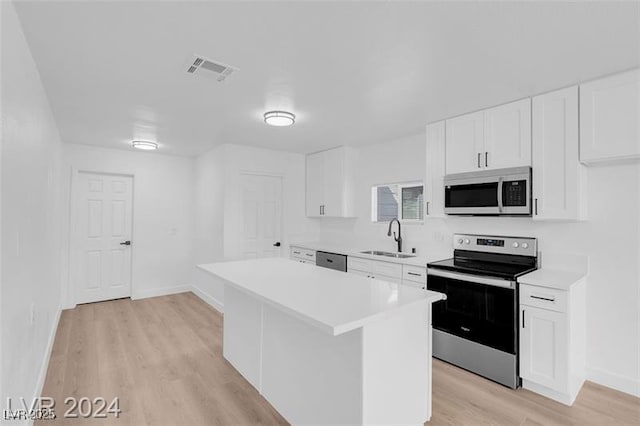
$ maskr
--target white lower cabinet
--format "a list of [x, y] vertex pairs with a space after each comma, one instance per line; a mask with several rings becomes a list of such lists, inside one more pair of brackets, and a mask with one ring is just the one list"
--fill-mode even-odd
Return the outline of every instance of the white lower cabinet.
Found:
[[399, 284], [402, 283], [402, 265], [390, 262], [377, 261], [349, 256], [347, 270], [349, 273], [353, 273], [359, 275]]
[[520, 376], [523, 380], [523, 387], [567, 405], [572, 405], [584, 381], [585, 375], [585, 361], [584, 357], [585, 347], [585, 298], [584, 281], [572, 285], [568, 291], [524, 284], [520, 284], [520, 349], [519, 354]]
[[407, 285], [422, 289], [426, 289], [427, 277], [426, 267], [421, 267], [409, 265], [403, 265], [403, 272], [402, 283]]
[[309, 264], [315, 264], [315, 251], [313, 250], [303, 248], [294, 246], [292, 246], [290, 250], [290, 258], [299, 262]]
[[568, 360], [567, 353], [567, 326], [565, 314], [548, 310], [527, 306], [521, 306], [521, 313], [522, 326], [520, 337], [520, 373], [521, 377], [536, 383], [561, 392], [567, 392], [567, 382], [566, 378], [568, 368], [566, 364]]
[[426, 268], [409, 265], [403, 265], [398, 263], [379, 261], [348, 256], [348, 272], [367, 277], [409, 286], [421, 289], [426, 289]]

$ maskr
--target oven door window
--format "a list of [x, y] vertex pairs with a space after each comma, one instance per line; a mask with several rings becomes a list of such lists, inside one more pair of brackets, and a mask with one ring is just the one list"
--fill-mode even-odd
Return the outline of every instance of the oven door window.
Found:
[[429, 290], [445, 293], [448, 297], [445, 301], [434, 304], [432, 323], [434, 328], [512, 354], [516, 354], [516, 292], [512, 289], [504, 288], [429, 275], [427, 281]]
[[455, 208], [458, 207], [498, 207], [498, 182], [490, 182], [488, 183], [461, 185], [453, 185], [445, 187], [445, 207]]

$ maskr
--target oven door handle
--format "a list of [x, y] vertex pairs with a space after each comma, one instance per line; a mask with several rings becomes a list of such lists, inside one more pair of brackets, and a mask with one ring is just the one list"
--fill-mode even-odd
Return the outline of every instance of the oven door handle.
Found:
[[431, 268], [427, 268], [427, 283], [429, 275], [435, 276], [463, 281], [477, 284], [481, 284], [510, 289], [515, 289], [515, 283], [516, 282], [497, 278], [492, 278], [447, 271]]
[[503, 177], [499, 177], [497, 190], [498, 192], [497, 196], [498, 204], [498, 211], [502, 214], [504, 206], [503, 203]]

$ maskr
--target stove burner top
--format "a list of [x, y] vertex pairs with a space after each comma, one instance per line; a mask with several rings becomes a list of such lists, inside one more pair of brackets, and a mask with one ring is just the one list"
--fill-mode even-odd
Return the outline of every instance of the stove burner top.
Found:
[[430, 263], [426, 266], [430, 268], [447, 270], [476, 275], [491, 276], [513, 280], [519, 276], [532, 271], [536, 269], [535, 265], [527, 264], [501, 263], [465, 258], [457, 258], [452, 258]]

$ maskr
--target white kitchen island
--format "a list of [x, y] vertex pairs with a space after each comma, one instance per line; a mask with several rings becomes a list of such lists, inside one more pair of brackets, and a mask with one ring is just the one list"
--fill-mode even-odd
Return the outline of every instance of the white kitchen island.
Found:
[[278, 258], [206, 264], [198, 266], [224, 282], [224, 327], [223, 356], [292, 424], [423, 424], [431, 415], [431, 303], [445, 299], [443, 294], [400, 285]]

